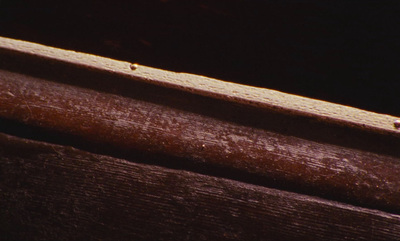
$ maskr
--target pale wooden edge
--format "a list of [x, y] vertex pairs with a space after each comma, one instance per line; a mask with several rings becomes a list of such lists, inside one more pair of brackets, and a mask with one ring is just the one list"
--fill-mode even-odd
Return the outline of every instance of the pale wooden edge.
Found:
[[136, 64], [135, 68], [131, 68], [132, 63], [112, 59], [89, 54], [66, 50], [29, 42], [2, 37], [0, 37], [0, 48], [32, 55], [40, 57], [70, 63], [89, 68], [112, 72], [121, 75], [128, 76], [135, 80], [171, 88], [180, 89], [192, 93], [201, 95], [250, 105], [262, 108], [270, 109], [295, 115], [308, 116], [321, 120], [338, 124], [386, 134], [400, 136], [400, 131], [394, 127], [394, 121], [400, 119], [399, 117], [367, 111], [356, 108], [286, 93], [268, 89], [243, 85], [192, 74], [168, 71]]

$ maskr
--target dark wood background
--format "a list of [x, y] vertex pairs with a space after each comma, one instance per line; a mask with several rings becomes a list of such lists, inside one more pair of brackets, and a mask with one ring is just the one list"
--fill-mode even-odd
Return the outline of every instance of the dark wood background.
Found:
[[108, 1], [48, 1], [2, 0], [0, 4], [0, 35], [37, 42], [59, 47], [93, 53], [170, 70], [194, 73], [231, 81], [270, 88], [358, 107], [382, 113], [400, 116], [398, 100], [400, 62], [398, 56], [400, 41], [400, 18], [398, 1], [331, 1], [309, 0], [291, 1], [253, 0], [249, 1], [237, 0], [184, 0]]

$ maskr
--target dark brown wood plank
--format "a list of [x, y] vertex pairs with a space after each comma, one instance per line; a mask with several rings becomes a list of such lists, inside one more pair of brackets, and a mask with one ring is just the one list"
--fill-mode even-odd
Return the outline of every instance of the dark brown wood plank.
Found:
[[400, 240], [400, 216], [379, 211], [366, 209], [309, 196], [262, 187], [226, 179], [197, 174], [182, 170], [174, 170], [150, 165], [133, 163], [123, 160], [81, 151], [73, 148], [18, 138], [0, 133], [0, 230], [3, 240], [40, 239], [94, 239], [187, 240]]
[[260, 128], [242, 125], [156, 103], [92, 90], [1, 70], [0, 89], [0, 116], [34, 126], [39, 126], [75, 136], [89, 143], [95, 143], [124, 152], [134, 151], [180, 158], [181, 162], [200, 163], [226, 168], [226, 173], [233, 169], [258, 177], [263, 185], [282, 186], [289, 189], [344, 201], [367, 207], [377, 208], [394, 212], [400, 212], [400, 161], [398, 157], [374, 153], [326, 143], [321, 143]]

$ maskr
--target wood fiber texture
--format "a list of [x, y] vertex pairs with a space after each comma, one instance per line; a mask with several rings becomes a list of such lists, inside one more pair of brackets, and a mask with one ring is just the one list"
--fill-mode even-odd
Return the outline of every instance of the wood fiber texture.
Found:
[[0, 159], [1, 181], [0, 186], [1, 226], [2, 240], [70, 239], [89, 239], [190, 240], [395, 240], [400, 238], [400, 216], [362, 208], [289, 192], [257, 186], [227, 179], [197, 174], [182, 170], [174, 170], [150, 165], [133, 163], [128, 161], [89, 153], [68, 147], [28, 140], [0, 134]]
[[189, 74], [172, 72], [138, 65], [131, 69], [130, 63], [0, 37], [0, 231], [3, 239], [105, 239], [172, 240], [400, 240], [400, 131], [393, 126], [394, 117], [265, 89], [240, 85]]
[[[350, 126], [354, 128], [360, 128], [378, 132], [389, 133], [393, 135], [399, 136], [400, 132], [393, 128], [394, 116], [380, 114], [346, 106], [285, 93], [268, 89], [237, 84], [197, 75], [162, 70], [145, 66], [138, 66], [133, 72], [129, 67], [131, 63], [125, 62], [88, 54], [54, 48], [37, 44], [0, 37], [0, 50], [5, 57], [10, 50], [14, 59], [18, 52], [28, 55], [36, 56], [36, 60], [42, 58], [47, 60], [47, 62], [55, 62], [59, 61], [90, 69], [97, 69], [117, 74], [121, 76], [128, 76], [133, 80], [150, 83], [155, 85], [184, 90], [188, 92], [220, 99], [230, 100], [236, 103], [242, 103], [262, 108], [272, 109], [287, 113], [298, 115], [308, 116], [328, 122], [332, 122]], [[22, 69], [29, 69], [31, 63], [23, 63], [17, 68]], [[7, 64], [7, 60], [3, 60], [3, 64]]]
[[187, 162], [203, 163], [237, 170], [257, 176], [270, 185], [282, 185], [322, 196], [330, 197], [369, 207], [375, 207], [400, 213], [400, 163], [399, 158], [305, 139], [281, 134], [266, 130], [237, 124], [155, 103], [105, 93], [8, 72], [2, 71], [0, 85], [0, 117], [21, 121], [26, 124], [46, 128], [75, 136], [84, 140], [126, 152], [135, 150], [139, 152], [154, 153], [180, 158]]

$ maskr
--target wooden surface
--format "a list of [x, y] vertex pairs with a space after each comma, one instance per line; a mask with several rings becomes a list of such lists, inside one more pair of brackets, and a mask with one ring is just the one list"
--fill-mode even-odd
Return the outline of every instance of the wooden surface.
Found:
[[69, 239], [93, 239], [178, 240], [394, 240], [400, 238], [400, 216], [379, 211], [366, 209], [298, 194], [190, 172], [134, 163], [124, 160], [93, 154], [68, 147], [33, 141], [0, 134], [0, 168], [2, 175], [0, 186], [0, 230], [3, 240]]
[[[3, 178], [0, 183], [4, 195], [2, 227], [9, 239], [26, 239], [31, 234], [38, 238], [54, 239], [68, 234], [71, 239], [95, 238], [148, 239], [229, 239], [233, 240], [320, 239], [333, 240], [338, 239], [399, 239], [400, 187], [400, 133], [392, 124], [398, 118], [269, 90], [235, 84], [193, 75], [164, 71], [139, 65], [134, 71], [130, 67], [130, 63], [8, 39], [0, 38], [0, 128], [1, 136], [0, 149]], [[12, 227], [19, 227], [27, 233], [20, 233]], [[35, 209], [43, 202], [44, 208]], [[119, 216], [117, 210], [125, 210]]]
[[389, 133], [400, 136], [400, 131], [394, 128], [394, 123], [396, 117], [388, 115], [379, 114], [341, 105], [333, 104], [328, 102], [301, 97], [263, 88], [252, 87], [185, 73], [170, 72], [144, 66], [140, 66], [133, 72], [129, 66], [133, 63], [124, 62], [87, 54], [53, 48], [37, 44], [0, 37], [0, 48], [6, 51], [18, 52], [52, 60], [65, 62], [78, 65], [82, 67], [110, 72], [129, 77], [136, 81], [141, 81], [171, 88], [175, 88], [196, 94], [232, 101], [236, 103], [242, 103], [268, 109], [278, 110], [287, 113], [308, 116], [328, 122], [338, 123], [356, 128], [361, 128], [373, 131]]
[[[287, 188], [303, 190], [307, 192], [350, 202], [365, 206], [400, 212], [400, 158], [368, 152], [277, 133], [267, 130], [225, 121], [160, 104], [95, 91], [4, 71], [1, 71], [0, 92], [0, 117], [22, 122], [29, 125], [41, 127], [80, 138], [88, 143], [97, 143], [113, 150], [119, 150], [130, 155], [134, 152], [156, 153], [183, 159], [179, 162], [200, 163], [232, 169], [260, 177], [264, 185], [281, 185]], [[297, 128], [306, 128], [298, 124]]]

